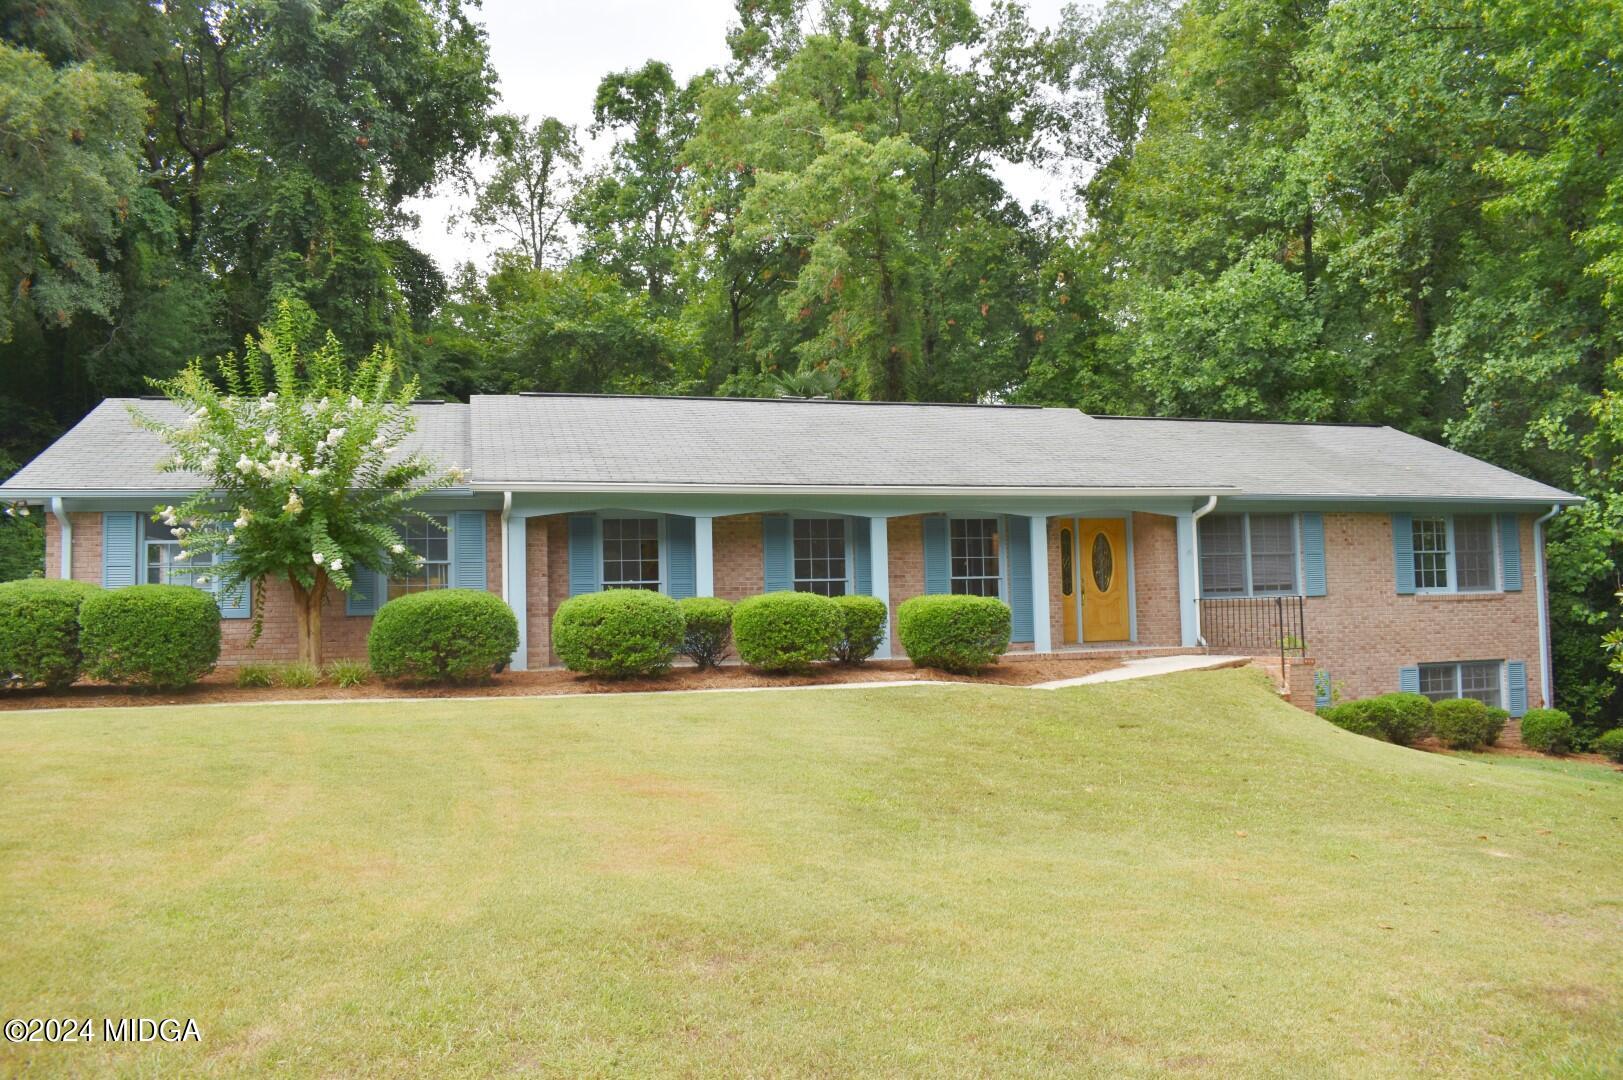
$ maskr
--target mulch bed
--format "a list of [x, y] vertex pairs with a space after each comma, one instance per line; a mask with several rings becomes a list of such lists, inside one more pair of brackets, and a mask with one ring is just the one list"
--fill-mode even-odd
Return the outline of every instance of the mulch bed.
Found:
[[375, 680], [360, 686], [342, 689], [335, 686], [242, 688], [236, 687], [234, 669], [222, 669], [182, 691], [145, 691], [99, 683], [80, 683], [59, 694], [33, 689], [0, 690], [0, 711], [51, 708], [115, 707], [304, 700], [314, 701], [377, 698], [441, 698], [763, 687], [822, 686], [849, 683], [878, 683], [917, 679], [1018, 686], [1081, 676], [1118, 666], [1117, 660], [1070, 658], [999, 663], [978, 676], [960, 676], [914, 667], [907, 661], [871, 661], [856, 667], [821, 666], [804, 675], [771, 675], [734, 665], [702, 672], [679, 666], [663, 677], [621, 680], [592, 679], [558, 669], [502, 673], [483, 683], [466, 686], [396, 685]]

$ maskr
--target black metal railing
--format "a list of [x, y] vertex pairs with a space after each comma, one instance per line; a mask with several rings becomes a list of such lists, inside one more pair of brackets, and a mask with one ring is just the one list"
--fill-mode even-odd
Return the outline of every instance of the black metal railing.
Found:
[[1249, 654], [1278, 654], [1281, 661], [1281, 672], [1285, 672], [1288, 657], [1306, 657], [1304, 597], [1299, 594], [1258, 597], [1203, 598], [1199, 602], [1201, 634], [1209, 647]]

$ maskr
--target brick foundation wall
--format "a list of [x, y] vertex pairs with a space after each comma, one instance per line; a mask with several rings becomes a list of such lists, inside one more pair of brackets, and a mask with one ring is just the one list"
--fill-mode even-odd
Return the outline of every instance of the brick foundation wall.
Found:
[[1177, 554], [1176, 519], [1166, 515], [1134, 513], [1132, 518], [1138, 642], [1143, 645], [1178, 646], [1182, 641]]
[[1306, 598], [1307, 647], [1321, 668], [1328, 671], [1344, 698], [1357, 698], [1398, 690], [1399, 668], [1419, 663], [1476, 660], [1519, 660], [1527, 663], [1528, 707], [1542, 706], [1537, 604], [1531, 516], [1523, 516], [1520, 522], [1523, 587], [1519, 592], [1446, 595], [1400, 595], [1396, 594], [1390, 515], [1371, 513], [1325, 513], [1327, 596]]

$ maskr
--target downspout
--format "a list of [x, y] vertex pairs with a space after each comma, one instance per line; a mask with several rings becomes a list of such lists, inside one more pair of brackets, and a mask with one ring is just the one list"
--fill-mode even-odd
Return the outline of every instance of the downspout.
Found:
[[1197, 599], [1197, 644], [1202, 648], [1209, 646], [1199, 629], [1200, 621], [1198, 617], [1199, 607], [1200, 572], [1199, 557], [1198, 521], [1217, 507], [1218, 496], [1212, 494], [1204, 506], [1194, 512], [1191, 518], [1192, 525], [1191, 536]]
[[72, 577], [72, 564], [71, 560], [72, 544], [72, 528], [70, 518], [64, 507], [64, 500], [60, 497], [53, 497], [50, 501], [50, 511], [59, 524], [61, 546], [60, 557], [60, 574], [62, 579], [69, 581]]
[[1536, 519], [1533, 525], [1535, 562], [1534, 567], [1540, 658], [1541, 688], [1544, 708], [1554, 707], [1553, 688], [1552, 656], [1545, 563], [1544, 525], [1562, 510], [1561, 504], [1555, 504], [1548, 513]]
[[502, 574], [501, 579], [501, 596], [504, 602], [510, 602], [509, 597], [509, 536], [508, 529], [512, 506], [512, 491], [504, 491], [500, 520]]

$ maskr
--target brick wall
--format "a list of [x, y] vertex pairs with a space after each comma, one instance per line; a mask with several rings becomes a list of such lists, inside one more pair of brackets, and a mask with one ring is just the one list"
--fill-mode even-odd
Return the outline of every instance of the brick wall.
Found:
[[1529, 708], [1542, 705], [1532, 518], [1524, 515], [1520, 522], [1523, 588], [1520, 592], [1446, 595], [1400, 595], [1396, 594], [1390, 515], [1370, 513], [1325, 513], [1327, 596], [1306, 598], [1307, 648], [1349, 699], [1397, 690], [1400, 668], [1419, 663], [1476, 660], [1521, 660], [1527, 664]]
[[[567, 544], [565, 536], [557, 545], [552, 542], [555, 532], [561, 537], [565, 528], [562, 518], [534, 517], [526, 519], [525, 539], [526, 559], [526, 663], [531, 670], [552, 664], [551, 635], [552, 588], [561, 579], [567, 591]], [[564, 562], [554, 561], [561, 556]]]
[[925, 594], [922, 531], [923, 515], [890, 518], [887, 527], [887, 539], [890, 592], [892, 656], [899, 658], [905, 656], [896, 626], [896, 610], [906, 599]]
[[764, 592], [764, 567], [762, 545], [762, 515], [739, 515], [713, 519], [712, 531], [714, 580], [716, 595], [732, 602]]

